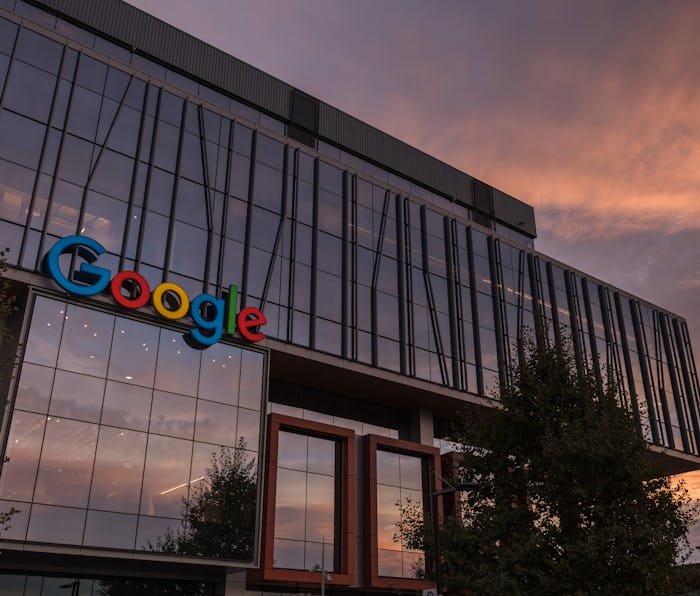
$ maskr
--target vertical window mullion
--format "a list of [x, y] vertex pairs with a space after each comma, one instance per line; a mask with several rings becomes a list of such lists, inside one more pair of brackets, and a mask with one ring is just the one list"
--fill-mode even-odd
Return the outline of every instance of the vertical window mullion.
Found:
[[173, 185], [171, 208], [169, 219], [167, 240], [163, 268], [163, 281], [169, 281], [174, 237], [176, 215], [179, 191], [179, 184], [186, 122], [187, 112], [188, 100], [184, 99], [182, 105], [180, 127]]
[[[126, 219], [122, 242], [122, 250], [120, 256], [119, 266], [120, 270], [124, 270], [129, 238], [137, 184], [137, 180], [140, 161], [144, 141], [147, 103], [150, 86], [144, 83], [144, 90], [139, 123], [139, 131], [130, 185]], [[143, 222], [145, 215], [145, 207], [143, 207], [140, 222]], [[146, 199], [144, 198], [144, 204]]]
[[[67, 103], [66, 112], [66, 120], [61, 132], [54, 176], [52, 177], [42, 229], [36, 258], [35, 269], [38, 269], [41, 261], [44, 250], [49, 222], [52, 213], [53, 199], [55, 192], [57, 175], [63, 155], [63, 151], [65, 140], [67, 134], [67, 129], [74, 96], [74, 92], [77, 85], [75, 81], [75, 75], [79, 68], [83, 54], [81, 50], [77, 56], [72, 78], [70, 91]], [[56, 85], [58, 86], [60, 80], [60, 75]], [[50, 122], [47, 126], [50, 126]]]
[[469, 263], [470, 290], [474, 347], [477, 382], [477, 391], [479, 395], [484, 395], [485, 391], [483, 369], [483, 364], [479, 326], [479, 315], [477, 295], [476, 275], [474, 253], [474, 246], [472, 236], [472, 227], [468, 226], [465, 230], [466, 234]]
[[[45, 158], [47, 145], [51, 130], [51, 123], [53, 119], [56, 107], [56, 100], [59, 91], [61, 79], [60, 74], [62, 71], [68, 46], [64, 45], [58, 70], [56, 77], [56, 82], [52, 96], [51, 105], [46, 124], [46, 129], [42, 143], [38, 165], [35, 175], [29, 204], [19, 253], [17, 263], [22, 264], [31, 226], [31, 220], [35, 205], [37, 192]], [[12, 66], [14, 59], [12, 59], [8, 68], [7, 76], [3, 88], [3, 93], [0, 97], [0, 112], [2, 109], [3, 101]], [[19, 37], [17, 33], [15, 41], [16, 42]], [[13, 46], [13, 57], [15, 48]]]
[[142, 213], [141, 224], [138, 235], [135, 259], [135, 269], [139, 271], [141, 263], [141, 257], [144, 245], [146, 224], [147, 223], [150, 192], [158, 134], [161, 103], [163, 92], [162, 88], [148, 84], [145, 93], [144, 101], [147, 102], [147, 97], [155, 88], [157, 94], [153, 125], [151, 144], [149, 152], [142, 208]]

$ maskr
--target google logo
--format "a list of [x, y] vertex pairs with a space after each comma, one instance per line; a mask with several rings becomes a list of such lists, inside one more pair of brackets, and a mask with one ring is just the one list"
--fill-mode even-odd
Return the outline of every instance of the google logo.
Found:
[[[109, 285], [109, 291], [116, 302], [126, 309], [138, 309], [150, 302], [157, 313], [166, 319], [177, 320], [189, 315], [196, 326], [184, 336], [190, 346], [201, 349], [211, 346], [221, 339], [224, 329], [229, 335], [237, 332], [251, 342], [258, 342], [266, 336], [258, 329], [267, 322], [263, 313], [254, 307], [244, 307], [237, 315], [238, 289], [237, 285], [230, 285], [227, 298], [218, 298], [212, 295], [203, 293], [190, 300], [185, 290], [175, 283], [164, 282], [151, 291], [147, 280], [137, 272], [121, 271], [112, 277], [110, 270], [93, 264], [106, 249], [98, 242], [86, 236], [72, 235], [58, 240], [44, 257], [42, 264], [43, 271], [51, 276], [61, 288], [72, 294], [83, 297], [95, 295], [107, 290]], [[58, 265], [61, 255], [74, 251], [84, 261], [72, 276], [65, 276]]]

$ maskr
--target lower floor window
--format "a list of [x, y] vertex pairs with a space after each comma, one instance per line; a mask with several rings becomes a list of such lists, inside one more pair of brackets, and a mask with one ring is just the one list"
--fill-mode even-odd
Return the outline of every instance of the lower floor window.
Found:
[[333, 439], [307, 435], [289, 431], [280, 431], [277, 467], [277, 489], [275, 507], [274, 566], [289, 569], [312, 569], [323, 564], [328, 571], [338, 570], [336, 552], [339, 512], [337, 494], [339, 479], [337, 474], [339, 470], [338, 461], [339, 450], [338, 441]]
[[355, 539], [355, 434], [353, 430], [277, 414], [270, 414], [268, 418], [268, 462], [266, 474], [266, 486], [261, 574], [263, 580], [321, 583], [321, 570], [333, 574], [333, 585], [350, 585], [354, 583]]
[[402, 537], [402, 525], [408, 518], [420, 523], [430, 504], [430, 494], [435, 488], [440, 472], [439, 450], [435, 447], [368, 434], [364, 441], [365, 466], [368, 479], [365, 488], [366, 519], [365, 560], [365, 582], [369, 587], [405, 589], [409, 590], [425, 588], [429, 585], [424, 579], [426, 574], [426, 561], [423, 551], [412, 548]]

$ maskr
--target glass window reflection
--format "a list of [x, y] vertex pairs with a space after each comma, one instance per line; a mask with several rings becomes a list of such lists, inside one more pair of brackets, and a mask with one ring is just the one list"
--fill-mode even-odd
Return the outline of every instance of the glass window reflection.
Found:
[[159, 346], [155, 384], [156, 389], [193, 396], [197, 394], [198, 375], [200, 352], [187, 346], [181, 333], [163, 329], [160, 334]]
[[[21, 540], [28, 526], [30, 539], [122, 549], [163, 550], [169, 536], [186, 536], [168, 552], [248, 561], [252, 559], [254, 525], [242, 532], [238, 523], [235, 537], [227, 534], [226, 513], [203, 519], [182, 506], [184, 498], [200, 505], [209, 501], [207, 477], [234, 478], [246, 486], [242, 504], [225, 504], [247, 520], [256, 520], [257, 464], [264, 363], [263, 355], [241, 347], [218, 344], [206, 353], [209, 357], [199, 384], [200, 352], [186, 345], [181, 333], [38, 296], [26, 342], [26, 358], [20, 376], [7, 449], [10, 460], [4, 466], [0, 482], [0, 497], [13, 504], [33, 500], [41, 505], [23, 507], [15, 531]], [[60, 537], [63, 526], [45, 522], [48, 512], [74, 514], [80, 530]], [[217, 551], [195, 546], [199, 530], [217, 532]], [[248, 408], [237, 407], [242, 386]], [[198, 390], [218, 402], [194, 397]], [[194, 431], [203, 442], [194, 443]], [[82, 528], [89, 511], [84, 536]]]
[[66, 312], [65, 321], [58, 362], [58, 367], [67, 370], [85, 373], [97, 376], [105, 376], [112, 336], [113, 316], [68, 304]]
[[[181, 511], [182, 499], [187, 497], [187, 491], [189, 484], [189, 480], [191, 449], [191, 442], [175, 438], [153, 435], [149, 435], [140, 508], [140, 513], [147, 515], [166, 516], [176, 518], [180, 517]], [[183, 462], [189, 463], [183, 466]]]
[[91, 508], [128, 513], [138, 513], [140, 488], [143, 472], [147, 434], [116, 428], [103, 427], [100, 431], [97, 448], [89, 504]]
[[198, 403], [196, 417], [195, 440], [202, 441], [213, 442], [221, 445], [234, 446], [236, 443], [236, 436], [237, 408], [223, 404], [203, 400], [199, 400]]
[[88, 511], [83, 544], [90, 546], [121, 549], [133, 549], [138, 516], [98, 511]]
[[99, 422], [105, 384], [103, 379], [65, 371], [56, 370], [49, 411], [49, 415], [91, 422]]
[[423, 552], [410, 549], [400, 540], [396, 539], [401, 518], [402, 507], [417, 508], [422, 511], [423, 504], [423, 475], [424, 461], [422, 457], [378, 449], [376, 453], [377, 475], [377, 518], [378, 573], [383, 576], [412, 578], [421, 576], [423, 569]]
[[158, 329], [152, 326], [118, 317], [115, 322], [108, 373], [108, 378], [118, 381], [146, 386], [152, 386], [154, 378], [159, 334]]
[[206, 399], [237, 406], [241, 360], [241, 350], [221, 343], [217, 343], [206, 350], [201, 359], [201, 371], [198, 396]]
[[[311, 567], [320, 560], [309, 560], [320, 556], [321, 543], [325, 541], [329, 550], [326, 566], [331, 570], [336, 534], [336, 496], [338, 443], [334, 440], [281, 430], [278, 434], [278, 452], [277, 487], [275, 510], [275, 535], [274, 558], [278, 567], [303, 569]], [[308, 556], [290, 556], [293, 545], [285, 540], [296, 540], [296, 551], [305, 552]]]
[[15, 401], [15, 408], [29, 411], [47, 413], [49, 401], [54, 375], [54, 369], [52, 368], [25, 363], [22, 368]]
[[81, 543], [85, 521], [86, 511], [81, 509], [34, 504], [32, 508], [27, 535], [27, 540], [31, 541], [46, 542], [62, 544], [73, 544], [77, 545]]
[[5, 455], [7, 459], [4, 463], [0, 480], [0, 497], [10, 499], [28, 501], [32, 499], [39, 458], [44, 432], [46, 416], [18, 411], [13, 416]]
[[86, 507], [97, 438], [97, 425], [49, 416], [46, 425], [46, 430], [39, 467], [34, 498], [36, 502], [77, 507]]
[[148, 430], [150, 412], [151, 408], [152, 390], [148, 388], [140, 387], [122, 383], [107, 381], [105, 391], [101, 420], [103, 424], [144, 431]]
[[166, 392], [154, 391], [149, 432], [188, 439], [192, 439], [194, 428], [194, 418], [196, 406], [196, 400], [190, 397]]

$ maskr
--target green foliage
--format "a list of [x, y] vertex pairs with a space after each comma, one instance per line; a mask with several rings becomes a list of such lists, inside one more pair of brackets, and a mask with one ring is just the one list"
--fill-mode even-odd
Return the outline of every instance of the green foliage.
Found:
[[6, 255], [9, 249], [0, 250], [0, 318], [11, 316], [17, 311], [17, 307], [15, 303], [16, 298], [11, 291], [9, 281], [3, 277], [9, 268], [6, 259]]
[[[449, 593], [494, 594], [671, 594], [681, 592], [683, 571], [677, 566], [691, 554], [686, 536], [696, 514], [686, 490], [650, 468], [648, 447], [630, 415], [619, 406], [619, 394], [613, 382], [601, 386], [592, 372], [579, 374], [570, 351], [530, 343], [524, 347], [524, 357], [512, 374], [508, 386], [499, 392], [502, 409], [497, 417], [465, 418], [456, 430], [454, 440], [463, 445], [478, 445], [482, 448], [463, 447], [459, 454], [459, 469], [453, 482], [474, 482], [475, 488], [463, 493], [461, 513], [445, 520], [441, 532], [442, 570]], [[432, 553], [433, 535], [431, 523], [405, 512], [401, 532], [404, 539]]]
[[234, 450], [222, 447], [218, 455], [213, 455], [204, 481], [193, 485], [190, 498], [183, 501], [181, 527], [174, 529], [168, 528], [165, 534], [151, 548], [156, 551], [176, 554], [240, 560], [252, 560], [254, 549], [255, 526], [257, 497], [256, 460], [247, 455], [242, 437]]
[[[188, 556], [198, 556], [246, 561], [252, 561], [254, 550], [257, 492], [257, 461], [246, 453], [246, 442], [241, 438], [235, 449], [221, 447], [220, 452], [212, 455], [210, 464], [202, 481], [192, 485], [190, 497], [182, 502], [181, 526], [173, 529], [169, 527], [153, 544], [147, 544], [151, 552]], [[100, 595], [105, 596], [146, 596], [180, 594], [184, 596], [207, 596], [211, 594], [211, 586], [200, 582], [173, 581], [165, 582], [143, 579], [105, 579], [100, 581]]]
[[4, 406], [7, 400], [5, 393], [15, 365], [17, 355], [16, 346], [12, 346], [16, 338], [12, 325], [8, 324], [8, 320], [18, 312], [17, 299], [9, 281], [4, 275], [9, 269], [6, 258], [9, 248], [4, 250], [0, 250], [0, 412]]
[[[13, 351], [6, 348], [6, 343], [13, 338], [12, 333], [6, 325], [6, 320], [17, 312], [16, 297], [11, 290], [10, 283], [4, 276], [9, 268], [5, 256], [10, 249], [0, 250], [0, 416], [5, 412], [6, 396], [4, 392], [15, 362], [15, 355]], [[0, 534], [9, 528], [12, 516], [20, 511], [13, 507], [8, 511], [0, 512]], [[0, 459], [0, 472], [3, 464], [7, 459]]]

